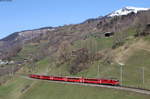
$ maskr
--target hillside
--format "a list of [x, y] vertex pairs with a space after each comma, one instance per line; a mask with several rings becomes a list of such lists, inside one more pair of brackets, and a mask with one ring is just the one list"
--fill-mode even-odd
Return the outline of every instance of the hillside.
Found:
[[[92, 77], [103, 78], [116, 79], [120, 80], [120, 69], [122, 68], [123, 72], [122, 79], [122, 84], [128, 86], [138, 87], [148, 89], [150, 89], [150, 58], [150, 46], [149, 48], [150, 40], [150, 9], [145, 11], [140, 11], [136, 13], [130, 13], [126, 15], [116, 16], [112, 17], [108, 17], [108, 15], [94, 19], [89, 19], [79, 24], [56, 27], [48, 27], [32, 30], [17, 32], [1, 40], [0, 41], [0, 57], [1, 61], [0, 68], [0, 92], [0, 99], [34, 99], [32, 98], [40, 99], [55, 98], [53, 99], [63, 98], [61, 99], [73, 98], [69, 95], [74, 96], [73, 99], [76, 99], [80, 97], [80, 99], [92, 99], [90, 98], [101, 99], [105, 98], [108, 99], [121, 99], [119, 98], [128, 99], [148, 99], [150, 96], [142, 94], [131, 92], [123, 91], [112, 89], [108, 89], [93, 87], [89, 87], [73, 85], [60, 84], [50, 83], [51, 82], [34, 81], [21, 77], [20, 74], [32, 74], [30, 73], [40, 74], [64, 76]], [[120, 66], [120, 62], [125, 65], [122, 67]], [[144, 72], [144, 78], [142, 77]]]

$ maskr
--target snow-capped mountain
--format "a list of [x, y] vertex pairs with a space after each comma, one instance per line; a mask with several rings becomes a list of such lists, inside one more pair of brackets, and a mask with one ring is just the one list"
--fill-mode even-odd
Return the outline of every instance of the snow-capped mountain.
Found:
[[108, 17], [112, 17], [116, 16], [127, 15], [132, 12], [137, 13], [139, 11], [145, 11], [150, 10], [150, 8], [142, 8], [127, 6], [129, 7], [125, 7], [116, 11], [113, 12], [109, 14], [108, 13]]

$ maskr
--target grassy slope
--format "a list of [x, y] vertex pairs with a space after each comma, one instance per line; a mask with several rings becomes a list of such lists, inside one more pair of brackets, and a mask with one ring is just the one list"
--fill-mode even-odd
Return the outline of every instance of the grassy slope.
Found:
[[22, 95], [20, 99], [121, 99], [148, 99], [149, 97], [149, 96], [137, 94], [137, 93], [126, 92], [117, 90], [109, 89], [100, 88], [94, 87], [88, 87], [76, 85], [59, 84], [53, 83], [39, 81], [41, 82], [37, 83], [35, 87], [30, 89], [28, 92], [23, 95]]
[[18, 97], [22, 94], [21, 91], [25, 86], [32, 83], [34, 81], [30, 81], [22, 78], [15, 78], [6, 84], [0, 87], [0, 99], [18, 99]]
[[74, 47], [77, 48], [86, 48], [90, 51], [95, 52], [101, 50], [108, 49], [106, 48], [111, 48], [112, 46], [113, 38], [97, 38], [90, 36], [92, 37], [87, 38], [89, 39], [84, 40], [80, 40], [75, 42]]
[[[93, 98], [100, 99], [106, 98], [104, 99], [136, 99], [134, 98], [141, 99], [148, 99], [149, 96], [141, 95], [136, 93], [120, 91], [110, 89], [106, 89], [93, 87], [85, 87], [74, 85], [70, 85], [58, 84], [43, 82], [34, 81], [26, 80], [22, 78], [18, 77], [17, 77], [12, 80], [3, 86], [0, 86], [0, 99], [41, 99], [41, 98], [45, 99], [49, 98], [52, 99], [57, 99], [59, 98], [64, 99], [68, 98], [68, 99], [72, 98], [77, 99], [77, 98], [84, 99], [89, 99]], [[146, 84], [150, 81], [148, 71], [149, 73], [150, 67], [148, 66], [149, 62], [149, 53], [142, 50], [139, 52], [134, 54], [128, 61], [126, 65], [126, 73], [127, 75], [124, 74], [124, 84], [132, 85], [137, 86], [143, 86], [139, 80], [138, 78], [139, 83], [137, 85], [137, 79], [134, 79], [139, 77], [140, 76], [135, 73], [139, 73], [140, 72], [136, 72], [134, 68], [140, 67], [144, 65], [146, 69], [147, 74], [145, 75], [146, 81], [145, 80]], [[74, 76], [95, 77], [115, 78], [119, 79], [119, 67], [117, 64], [109, 65], [111, 64], [106, 64], [96, 61], [91, 65], [91, 67], [90, 68], [81, 72]], [[46, 58], [36, 63], [37, 67], [33, 73], [44, 74], [45, 74], [47, 71], [49, 75], [68, 75], [69, 73], [67, 72], [68, 66], [65, 64], [59, 67], [56, 67], [53, 63], [50, 58]], [[90, 45], [91, 41], [93, 40], [97, 46], [96, 49], [99, 50], [107, 48], [110, 48], [112, 45], [112, 38], [108, 38], [98, 39], [89, 38], [87, 42], [83, 43], [86, 41], [77, 41], [75, 47], [79, 47], [84, 46], [88, 48], [91, 48], [88, 46], [92, 46], [94, 45]], [[27, 53], [32, 53], [32, 51], [36, 51], [33, 46], [27, 46], [19, 55], [19, 57], [23, 57], [24, 58]], [[26, 92], [21, 94], [21, 90], [27, 85], [32, 85], [30, 89]], [[100, 71], [98, 75], [97, 73], [98, 63], [100, 67]], [[149, 88], [148, 85], [144, 86], [144, 87]], [[137, 64], [137, 60], [138, 58], [138, 62]]]
[[[140, 86], [146, 88], [150, 89], [150, 65], [149, 66], [150, 62], [150, 52], [144, 50], [140, 50], [138, 51], [128, 59], [126, 67], [124, 67], [125, 69], [124, 73], [125, 79], [125, 83], [132, 85]], [[144, 66], [145, 76], [144, 74], [145, 79], [145, 83], [143, 86], [142, 79], [142, 69]]]

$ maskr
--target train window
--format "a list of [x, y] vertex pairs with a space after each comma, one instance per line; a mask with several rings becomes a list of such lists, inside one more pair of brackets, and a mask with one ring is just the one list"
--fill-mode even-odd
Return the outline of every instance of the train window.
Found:
[[109, 80], [102, 80], [105, 82], [111, 81]]
[[79, 78], [66, 78], [68, 79], [79, 80]]
[[98, 81], [98, 79], [83, 79], [85, 80], [96, 81]]
[[42, 76], [45, 77], [50, 77], [48, 76]]
[[53, 78], [61, 79], [64, 77], [55, 77]]

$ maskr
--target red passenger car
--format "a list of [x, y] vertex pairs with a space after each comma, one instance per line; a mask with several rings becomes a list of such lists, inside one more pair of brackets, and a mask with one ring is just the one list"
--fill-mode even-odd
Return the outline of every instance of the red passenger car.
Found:
[[120, 84], [118, 80], [104, 79], [90, 78], [75, 77], [65, 77], [51, 76], [38, 75], [30, 74], [29, 77], [32, 78], [40, 79], [45, 80], [59, 81], [70, 82], [86, 83], [96, 84], [109, 85], [119, 85]]

